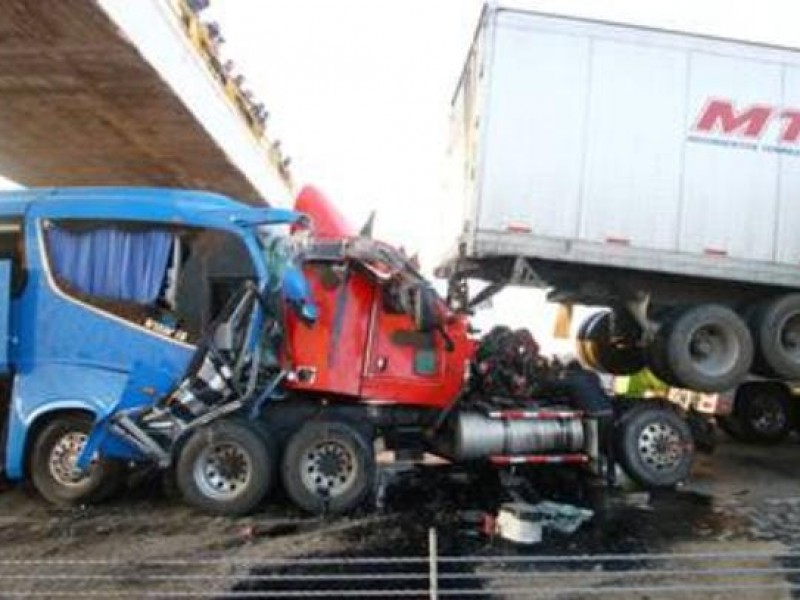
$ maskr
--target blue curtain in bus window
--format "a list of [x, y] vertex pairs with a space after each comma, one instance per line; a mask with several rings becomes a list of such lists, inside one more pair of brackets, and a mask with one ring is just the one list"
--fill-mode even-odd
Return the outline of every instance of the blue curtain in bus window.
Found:
[[76, 232], [53, 226], [46, 230], [50, 259], [55, 274], [80, 292], [98, 297], [149, 304], [156, 300], [163, 284], [173, 241], [172, 234], [160, 230], [142, 231], [129, 231], [112, 228], [96, 229]]

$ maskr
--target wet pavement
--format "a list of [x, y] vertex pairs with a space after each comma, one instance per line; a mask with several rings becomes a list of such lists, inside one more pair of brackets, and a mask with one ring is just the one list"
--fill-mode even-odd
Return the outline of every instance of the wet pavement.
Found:
[[[342, 538], [348, 550], [310, 554], [305, 558], [341, 560], [334, 564], [258, 567], [249, 574], [266, 580], [239, 582], [235, 591], [266, 591], [278, 598], [282, 590], [340, 590], [338, 597], [352, 597], [341, 591], [378, 589], [409, 592], [408, 597], [428, 597], [417, 589], [428, 564], [386, 566], [357, 562], [365, 557], [417, 557], [427, 555], [430, 528], [436, 528], [439, 556], [471, 558], [470, 562], [442, 563], [440, 591], [466, 593], [481, 590], [491, 597], [506, 597], [491, 590], [498, 578], [507, 582], [523, 570], [552, 574], [573, 572], [583, 581], [611, 572], [617, 585], [620, 573], [630, 572], [624, 585], [668, 579], [687, 585], [685, 596], [715, 597], [715, 586], [724, 588], [744, 576], [739, 595], [750, 597], [792, 597], [791, 585], [798, 583], [799, 557], [782, 555], [800, 551], [800, 492], [796, 442], [773, 448], [739, 446], [725, 441], [716, 456], [699, 456], [695, 479], [681, 490], [650, 493], [630, 490], [606, 491], [575, 472], [565, 477], [563, 470], [538, 471], [528, 489], [516, 490], [532, 503], [544, 497], [593, 509], [596, 516], [571, 536], [546, 530], [542, 544], [521, 545], [481, 533], [475, 522], [477, 513], [495, 513], [501, 502], [515, 499], [491, 472], [472, 477], [459, 468], [424, 468], [399, 476], [387, 490], [385, 512], [390, 519], [349, 530]], [[360, 578], [366, 574], [419, 573], [419, 579], [371, 582]], [[738, 558], [734, 561], [698, 557], [693, 555], [734, 553]], [[316, 574], [312, 589], [304, 582], [290, 581], [291, 576]], [[576, 560], [583, 556], [623, 555], [631, 560], [606, 559]], [[664, 556], [689, 554], [689, 558], [664, 563]], [[559, 586], [567, 591], [577, 578], [566, 577]], [[565, 557], [553, 562], [535, 562], [538, 558]], [[730, 590], [721, 588], [719, 597], [728, 597]], [[490, 575], [470, 577], [488, 568]], [[658, 590], [640, 597], [659, 597]], [[768, 588], [749, 591], [751, 584]], [[609, 585], [607, 576], [596, 584]]]
[[[510, 499], [494, 470], [476, 474], [443, 467], [412, 470], [392, 479], [381, 498], [381, 508], [345, 518], [315, 519], [304, 517], [278, 497], [259, 514], [239, 520], [204, 516], [164, 496], [154, 481], [106, 505], [67, 510], [52, 509], [20, 489], [0, 495], [0, 598], [24, 592], [48, 595], [92, 590], [94, 594], [200, 594], [217, 597], [297, 597], [310, 590], [325, 597], [349, 597], [346, 590], [372, 591], [391, 590], [395, 597], [428, 597], [429, 531], [435, 527], [441, 597], [527, 597], [523, 592], [506, 593], [501, 590], [516, 589], [535, 596], [577, 598], [603, 589], [615, 597], [662, 597], [650, 589], [665, 584], [691, 584], [679, 597], [730, 598], [730, 582], [739, 583], [738, 597], [793, 598], [791, 586], [800, 584], [800, 465], [797, 439], [776, 447], [750, 447], [723, 441], [715, 455], [699, 457], [692, 482], [679, 491], [648, 494], [637, 492], [604, 493], [578, 474], [565, 476], [561, 470], [539, 471], [528, 488], [514, 488], [529, 501], [546, 498], [592, 508], [596, 516], [571, 536], [546, 530], [541, 545], [519, 545], [478, 531], [481, 513], [494, 513], [501, 502]], [[640, 589], [626, 594], [615, 591], [620, 584]]]

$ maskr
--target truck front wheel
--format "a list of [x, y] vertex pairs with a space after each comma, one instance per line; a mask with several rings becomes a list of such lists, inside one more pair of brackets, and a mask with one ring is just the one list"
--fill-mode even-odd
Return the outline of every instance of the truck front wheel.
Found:
[[284, 487], [291, 500], [302, 509], [315, 514], [334, 513], [345, 513], [357, 507], [365, 498], [372, 488], [376, 469], [373, 448], [368, 438], [351, 425], [340, 421], [316, 421], [305, 424], [290, 439], [283, 456], [282, 473]]
[[48, 501], [55, 504], [66, 505], [100, 501], [112, 495], [121, 486], [124, 466], [115, 461], [99, 459], [93, 461], [85, 474], [76, 469], [76, 462], [82, 450], [93, 424], [92, 419], [88, 416], [80, 414], [69, 414], [54, 418], [42, 428], [34, 440], [30, 458], [30, 473], [34, 487]]
[[194, 432], [181, 449], [176, 468], [176, 483], [186, 502], [204, 511], [217, 514], [236, 516], [249, 513], [261, 503], [272, 487], [274, 478], [275, 452], [271, 450], [266, 438], [259, 433], [254, 426], [246, 422], [230, 419], [219, 421]]
[[691, 430], [685, 420], [671, 407], [648, 401], [642, 401], [621, 416], [617, 424], [616, 439], [616, 447], [617, 457], [627, 475], [642, 487], [650, 489], [671, 488], [687, 479], [690, 474], [694, 457], [694, 445]]

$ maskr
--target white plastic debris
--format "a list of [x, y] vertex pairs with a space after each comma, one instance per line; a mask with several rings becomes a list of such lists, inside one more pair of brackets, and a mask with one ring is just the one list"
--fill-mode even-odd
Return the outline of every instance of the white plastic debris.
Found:
[[501, 506], [496, 519], [496, 533], [506, 539], [519, 543], [532, 544], [539, 543], [542, 538], [542, 527], [535, 514], [531, 513], [532, 505], [520, 502], [516, 503], [508, 503]]
[[545, 527], [566, 534], [573, 534], [585, 522], [591, 519], [594, 514], [592, 510], [549, 501], [544, 501], [536, 504], [517, 502], [503, 504], [500, 508], [495, 523], [495, 530], [497, 534], [506, 539], [519, 543], [531, 544], [538, 543], [542, 540], [542, 532]]

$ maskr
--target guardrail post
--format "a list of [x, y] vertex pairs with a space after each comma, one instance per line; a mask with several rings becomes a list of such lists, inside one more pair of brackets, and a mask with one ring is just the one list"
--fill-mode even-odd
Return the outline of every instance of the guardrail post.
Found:
[[429, 530], [429, 534], [428, 538], [429, 542], [429, 594], [430, 600], [438, 600], [438, 568], [437, 557], [438, 553], [437, 544], [437, 533], [435, 528], [431, 527]]

